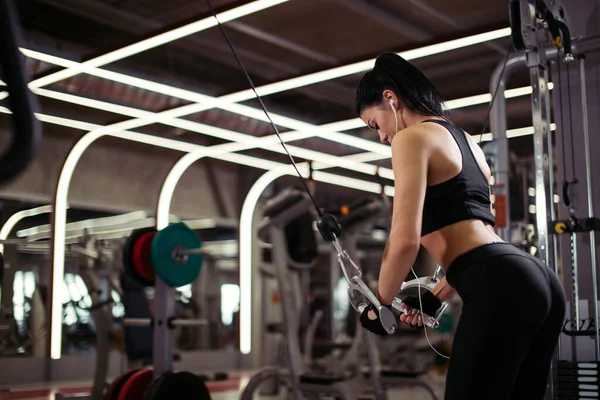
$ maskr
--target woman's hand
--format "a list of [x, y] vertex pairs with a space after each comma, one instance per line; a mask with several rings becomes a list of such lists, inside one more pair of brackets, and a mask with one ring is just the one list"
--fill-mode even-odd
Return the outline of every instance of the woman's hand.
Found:
[[[380, 320], [378, 310], [371, 304], [363, 310], [360, 316], [360, 321], [362, 326], [366, 329], [375, 334], [380, 336], [384, 336], [388, 335], [388, 333], [383, 326]], [[384, 306], [387, 307], [391, 309], [391, 306]]]
[[403, 312], [400, 316], [400, 321], [405, 322], [405, 323], [414, 327], [418, 326], [422, 327], [423, 323], [422, 322], [422, 317], [421, 313], [418, 309], [414, 309], [410, 308], [404, 304], [402, 304]]
[[406, 298], [402, 304], [403, 312], [399, 320], [413, 326], [423, 326], [423, 317], [421, 311], [428, 316], [435, 316], [442, 305], [441, 301], [432, 291], [425, 291], [420, 297], [414, 296]]

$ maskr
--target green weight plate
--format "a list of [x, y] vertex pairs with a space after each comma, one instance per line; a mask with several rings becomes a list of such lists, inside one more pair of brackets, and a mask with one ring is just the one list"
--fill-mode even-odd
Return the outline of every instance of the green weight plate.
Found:
[[448, 314], [444, 314], [440, 319], [440, 321], [439, 325], [435, 330], [440, 333], [448, 333], [452, 332], [453, 326], [453, 320], [452, 316]]
[[135, 268], [133, 260], [133, 249], [136, 243], [140, 237], [146, 233], [155, 231], [155, 227], [150, 227], [134, 230], [127, 239], [124, 245], [122, 255], [123, 266], [125, 271], [127, 275], [133, 279], [141, 285], [145, 287], [150, 287], [154, 285], [154, 280], [149, 280], [138, 274]]
[[202, 242], [195, 232], [182, 223], [176, 223], [170, 225], [157, 233], [152, 244], [152, 263], [158, 276], [168, 285], [172, 287], [180, 287], [188, 284], [194, 281], [198, 276], [200, 272], [204, 256], [202, 255], [188, 255], [186, 260], [177, 261], [173, 257], [174, 248], [181, 247], [188, 249], [196, 249], [202, 247]]

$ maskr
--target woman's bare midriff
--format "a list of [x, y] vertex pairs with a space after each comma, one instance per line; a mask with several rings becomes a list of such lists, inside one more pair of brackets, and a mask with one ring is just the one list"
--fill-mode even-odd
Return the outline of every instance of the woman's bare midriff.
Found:
[[458, 256], [467, 252], [475, 248], [486, 244], [503, 241], [499, 236], [494, 233], [491, 226], [479, 220], [466, 220], [451, 225], [429, 234], [421, 238], [421, 243], [446, 273], [448, 267]]

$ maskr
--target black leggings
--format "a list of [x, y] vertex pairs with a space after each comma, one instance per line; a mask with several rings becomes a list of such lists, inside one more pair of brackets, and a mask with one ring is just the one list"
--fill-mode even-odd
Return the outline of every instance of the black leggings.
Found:
[[552, 360], [565, 314], [565, 296], [562, 286], [553, 271], [536, 258], [507, 243], [493, 243], [476, 248], [458, 257], [447, 269], [447, 281], [458, 293], [463, 301], [462, 312], [453, 343], [446, 380], [445, 400], [540, 400], [544, 398]]

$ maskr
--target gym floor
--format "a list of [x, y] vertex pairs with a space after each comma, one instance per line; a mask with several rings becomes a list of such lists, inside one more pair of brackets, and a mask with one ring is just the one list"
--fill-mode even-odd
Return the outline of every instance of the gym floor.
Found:
[[[47, 384], [15, 386], [8, 391], [0, 391], [0, 400], [55, 400], [57, 394], [61, 394], [74, 396], [88, 394], [90, 393], [91, 386], [91, 382], [80, 382], [65, 382], [49, 385]], [[211, 393], [212, 400], [238, 400], [241, 391], [245, 386], [251, 376], [251, 372], [246, 372], [238, 375], [232, 374], [227, 381], [208, 382], [207, 385]], [[391, 399], [431, 400], [431, 398], [422, 388], [403, 388], [401, 389], [389, 389], [388, 394]], [[435, 384], [440, 399], [442, 399], [443, 392], [444, 378], [442, 375], [432, 374], [431, 379]]]

